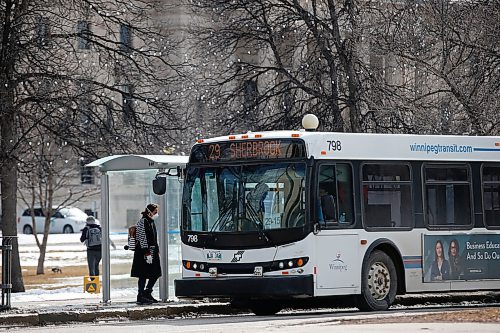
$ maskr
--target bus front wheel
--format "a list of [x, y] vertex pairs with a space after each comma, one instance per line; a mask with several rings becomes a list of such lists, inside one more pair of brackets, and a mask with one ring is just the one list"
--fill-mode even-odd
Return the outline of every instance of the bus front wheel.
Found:
[[250, 302], [248, 305], [249, 309], [256, 315], [259, 316], [267, 316], [274, 315], [279, 312], [282, 308], [282, 306], [279, 302], [271, 301], [264, 301], [262, 302]]
[[358, 304], [359, 309], [365, 311], [378, 311], [388, 309], [395, 299], [397, 291], [397, 274], [395, 266], [391, 258], [384, 252], [378, 250], [371, 253], [362, 268], [361, 291]]

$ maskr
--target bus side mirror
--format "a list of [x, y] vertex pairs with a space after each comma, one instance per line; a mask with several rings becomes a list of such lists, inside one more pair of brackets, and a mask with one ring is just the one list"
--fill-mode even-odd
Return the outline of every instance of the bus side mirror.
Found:
[[153, 192], [157, 195], [162, 195], [166, 193], [166, 180], [167, 176], [176, 176], [182, 180], [185, 170], [178, 166], [174, 168], [169, 168], [168, 170], [160, 169], [156, 175], [152, 182], [153, 188]]
[[157, 195], [162, 195], [166, 193], [166, 177], [155, 177], [152, 182], [153, 188], [153, 192]]

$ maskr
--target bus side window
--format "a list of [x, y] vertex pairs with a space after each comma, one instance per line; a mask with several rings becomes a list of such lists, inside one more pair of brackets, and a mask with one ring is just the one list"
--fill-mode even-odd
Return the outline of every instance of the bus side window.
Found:
[[321, 165], [319, 169], [319, 178], [317, 200], [318, 210], [317, 208], [318, 219], [325, 227], [331, 227], [342, 225], [350, 226], [353, 222], [353, 200], [352, 177], [352, 170], [349, 164], [338, 163], [334, 165]]
[[487, 165], [483, 167], [482, 172], [483, 198], [484, 211], [485, 213], [484, 217], [485, 223], [487, 227], [500, 227], [500, 166], [492, 165]]
[[469, 166], [464, 164], [451, 165], [447, 164], [428, 163], [423, 165], [425, 178], [425, 193], [424, 200], [426, 215], [426, 221], [429, 226], [437, 226], [453, 228], [456, 227], [468, 228], [472, 226], [471, 180]]
[[362, 167], [363, 222], [366, 228], [407, 228], [412, 226], [412, 201], [411, 197], [412, 189], [412, 180], [409, 165], [405, 163], [364, 163]]

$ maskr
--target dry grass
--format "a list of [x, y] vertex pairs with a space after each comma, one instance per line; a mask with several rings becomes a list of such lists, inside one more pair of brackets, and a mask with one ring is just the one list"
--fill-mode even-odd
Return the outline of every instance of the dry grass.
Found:
[[355, 320], [349, 320], [345, 323], [356, 324], [367, 324], [374, 323], [378, 324], [385, 323], [399, 323], [403, 322], [408, 323], [428, 323], [432, 322], [447, 323], [472, 322], [483, 323], [500, 323], [500, 308], [496, 307], [487, 307], [483, 308], [470, 310], [456, 310], [431, 314], [406, 314], [403, 316], [380, 318]]
[[44, 274], [36, 275], [36, 267], [23, 267], [23, 281], [26, 289], [31, 289], [35, 288], [39, 285], [44, 284], [49, 284], [57, 282], [59, 278], [76, 277], [82, 277], [88, 275], [88, 269], [87, 265], [82, 265], [80, 266], [67, 266], [61, 267], [61, 273], [53, 272], [51, 267], [45, 267]]
[[500, 308], [481, 308], [483, 309], [460, 311], [452, 311], [448, 312], [438, 315], [430, 315], [421, 319], [428, 321], [434, 319], [437, 321], [454, 323], [461, 322], [483, 322], [500, 323]]

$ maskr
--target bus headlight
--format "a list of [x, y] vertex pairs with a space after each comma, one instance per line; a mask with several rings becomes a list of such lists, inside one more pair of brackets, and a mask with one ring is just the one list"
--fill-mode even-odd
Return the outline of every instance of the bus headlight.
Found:
[[271, 271], [275, 271], [280, 270], [297, 268], [302, 267], [306, 265], [309, 259], [308, 257], [301, 257], [299, 258], [284, 259], [282, 260], [273, 262], [271, 266]]
[[248, 263], [218, 263], [183, 260], [182, 263], [184, 269], [196, 272], [202, 272], [209, 273], [214, 271], [215, 275], [236, 274], [252, 274], [258, 276], [263, 276], [264, 273], [268, 272], [293, 269], [302, 268], [308, 263], [309, 259], [308, 257], [301, 257], [297, 258], [288, 258], [275, 261]]
[[203, 272], [207, 272], [207, 267], [206, 263], [200, 262], [194, 262], [185, 260], [182, 262], [185, 269], [194, 271]]

